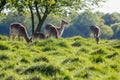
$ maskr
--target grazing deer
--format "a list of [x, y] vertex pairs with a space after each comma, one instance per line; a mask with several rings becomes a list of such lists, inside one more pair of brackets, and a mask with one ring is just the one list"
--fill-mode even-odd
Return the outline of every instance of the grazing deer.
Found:
[[45, 35], [43, 33], [39, 32], [35, 32], [32, 37], [33, 39], [37, 39], [37, 38], [41, 39], [45, 39]]
[[90, 26], [90, 33], [92, 33], [93, 34], [95, 39], [96, 39], [96, 43], [98, 44], [99, 43], [100, 33], [100, 28], [97, 26]]
[[12, 37], [13, 40], [17, 35], [18, 37], [18, 41], [20, 41], [20, 36], [22, 36], [26, 41], [26, 42], [30, 43], [28, 42], [32, 42], [32, 38], [29, 38], [27, 31], [25, 26], [24, 26], [20, 23], [19, 23], [15, 22], [17, 23], [12, 23], [10, 26], [10, 32], [9, 39]]
[[64, 29], [64, 25], [69, 23], [65, 22], [67, 21], [62, 20], [61, 25], [60, 23], [60, 27], [55, 27], [55, 26], [51, 24], [47, 24], [45, 27], [45, 33], [47, 37], [51, 37], [52, 36], [56, 38], [58, 38], [62, 36]]

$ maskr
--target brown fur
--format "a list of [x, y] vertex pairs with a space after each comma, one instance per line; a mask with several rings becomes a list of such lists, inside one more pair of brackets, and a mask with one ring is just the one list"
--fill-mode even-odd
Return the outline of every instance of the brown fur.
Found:
[[64, 29], [63, 25], [64, 26], [66, 24], [68, 24], [66, 21], [62, 20], [60, 27], [55, 27], [55, 26], [51, 24], [47, 24], [45, 27], [45, 33], [47, 37], [51, 37], [52, 36], [56, 38], [58, 38], [62, 36]]
[[32, 37], [34, 38], [32, 39], [37, 39], [37, 38], [41, 39], [45, 39], [45, 35], [43, 33], [39, 32], [35, 32]]
[[99, 43], [100, 35], [100, 28], [97, 26], [90, 26], [90, 31], [94, 36], [94, 37], [96, 40], [97, 45]]
[[58, 30], [54, 27], [55, 26], [51, 24], [47, 24], [45, 27], [45, 32], [47, 39], [49, 37], [53, 37], [58, 38]]
[[12, 23], [10, 26], [10, 33], [9, 38], [13, 37], [11, 38], [14, 39], [17, 35], [18, 37], [18, 41], [20, 41], [20, 36], [24, 38], [26, 41], [27, 42], [31, 42], [33, 40], [29, 38], [27, 31], [25, 26], [24, 26], [20, 23], [19, 23], [15, 22], [17, 23]]

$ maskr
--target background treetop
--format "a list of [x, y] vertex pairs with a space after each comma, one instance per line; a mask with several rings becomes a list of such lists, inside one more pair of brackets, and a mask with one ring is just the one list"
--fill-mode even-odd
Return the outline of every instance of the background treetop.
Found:
[[[89, 10], [94, 8], [95, 7], [100, 5], [100, 3], [106, 1], [104, 0], [5, 0], [5, 4], [3, 6], [1, 2], [0, 5], [2, 5], [1, 8], [8, 10], [11, 12], [16, 12], [14, 13], [18, 12], [19, 14], [23, 13], [24, 14], [29, 11], [31, 14], [32, 31], [33, 34], [34, 32], [35, 31], [40, 32], [43, 25], [49, 14], [55, 14], [65, 16], [69, 16], [69, 14], [71, 14], [73, 12], [80, 12], [82, 10]], [[37, 26], [35, 28], [34, 17], [35, 16], [37, 16], [38, 20]]]

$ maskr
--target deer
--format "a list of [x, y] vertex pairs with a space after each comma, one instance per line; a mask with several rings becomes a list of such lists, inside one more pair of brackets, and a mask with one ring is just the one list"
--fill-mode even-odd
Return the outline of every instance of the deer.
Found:
[[18, 37], [18, 41], [20, 41], [20, 37], [24, 38], [25, 39], [27, 43], [32, 42], [32, 38], [29, 38], [26, 27], [20, 23], [16, 22], [10, 24], [10, 28], [9, 39], [12, 37], [12, 41], [17, 35]]
[[91, 35], [91, 32], [96, 40], [97, 45], [99, 43], [100, 35], [100, 28], [97, 26], [94, 25], [90, 26], [90, 33]]
[[34, 32], [32, 36], [33, 39], [38, 39], [36, 38], [41, 39], [45, 39], [45, 34], [41, 32]]
[[47, 24], [45, 27], [45, 31], [44, 29], [45, 34], [47, 37], [51, 37], [52, 36], [56, 38], [60, 38], [62, 35], [64, 31], [64, 25], [69, 23], [64, 20], [62, 20], [60, 26], [61, 27], [57, 27], [52, 24]]

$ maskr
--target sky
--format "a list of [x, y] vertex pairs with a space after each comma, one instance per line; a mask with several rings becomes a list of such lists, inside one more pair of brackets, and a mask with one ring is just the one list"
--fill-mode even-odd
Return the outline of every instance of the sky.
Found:
[[95, 11], [98, 11], [106, 13], [111, 13], [116, 12], [120, 13], [120, 0], [107, 0], [106, 2], [102, 4], [103, 6], [99, 8], [95, 9]]

